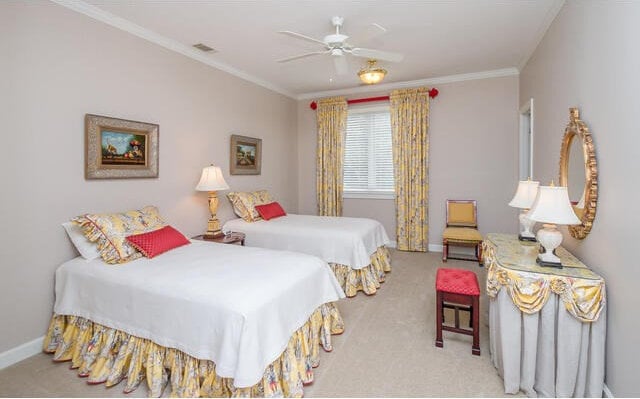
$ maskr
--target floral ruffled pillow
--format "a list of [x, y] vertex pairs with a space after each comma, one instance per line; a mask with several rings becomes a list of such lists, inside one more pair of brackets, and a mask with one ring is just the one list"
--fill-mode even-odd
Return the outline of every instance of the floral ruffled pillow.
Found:
[[74, 218], [72, 222], [79, 225], [88, 240], [97, 244], [99, 253], [105, 262], [111, 264], [123, 263], [142, 257], [141, 253], [126, 240], [127, 236], [145, 233], [160, 229], [166, 225], [160, 216], [158, 210], [155, 206], [146, 206], [139, 210], [133, 210], [121, 213], [87, 214]]
[[255, 207], [257, 205], [262, 205], [274, 202], [274, 200], [266, 189], [252, 192], [231, 192], [226, 195], [232, 203], [235, 214], [248, 222], [258, 221], [262, 219]]

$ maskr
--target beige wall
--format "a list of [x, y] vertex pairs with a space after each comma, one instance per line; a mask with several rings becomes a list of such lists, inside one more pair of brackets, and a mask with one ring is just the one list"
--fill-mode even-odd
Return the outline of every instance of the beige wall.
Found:
[[[206, 194], [193, 191], [202, 168], [212, 162], [220, 165], [232, 189], [267, 188], [275, 194], [287, 210], [297, 211], [296, 102], [290, 99], [187, 58], [49, 2], [0, 2], [0, 115], [3, 149], [0, 159], [0, 179], [2, 186], [0, 213], [2, 228], [0, 235], [0, 353], [43, 335], [52, 312], [54, 272], [58, 265], [76, 255], [60, 224], [77, 214], [90, 211], [119, 211], [155, 203], [168, 221], [188, 235], [198, 234], [206, 228], [207, 213]], [[94, 113], [160, 124], [160, 175], [159, 179], [88, 181], [84, 179], [84, 113]], [[262, 176], [229, 176], [229, 136], [234, 132], [263, 139]], [[222, 221], [232, 216], [228, 201], [222, 199], [219, 215]]]
[[640, 108], [640, 77], [640, 54], [637, 50], [637, 40], [640, 35], [640, 3], [600, 1], [571, 1], [566, 3], [521, 74], [520, 85], [520, 103], [533, 97], [535, 101], [534, 175], [544, 183], [558, 176], [558, 163], [562, 135], [568, 119], [568, 107], [579, 106], [582, 118], [588, 125], [594, 138], [599, 174], [599, 193], [597, 213], [592, 231], [586, 239], [578, 241], [566, 234], [563, 244], [589, 266], [606, 278], [608, 299], [606, 383], [615, 396], [637, 396], [640, 392], [637, 364], [640, 354], [638, 342], [640, 292], [638, 286], [640, 279], [640, 270], [634, 249], [637, 245], [637, 230], [640, 219], [632, 209], [640, 200], [636, 163], [640, 149], [640, 128], [637, 115]]
[[[478, 199], [479, 223], [482, 232], [517, 232], [517, 211], [507, 206], [517, 186], [518, 172], [518, 76], [458, 82], [438, 85], [440, 95], [431, 102], [430, 125], [430, 170], [429, 243], [441, 245], [441, 235], [445, 222], [445, 199]], [[316, 214], [315, 166], [316, 144], [315, 112], [308, 107], [309, 99], [298, 102], [299, 188], [299, 205], [301, 213]], [[393, 241], [395, 239], [395, 208], [393, 200], [344, 199], [344, 216], [372, 217], [382, 222]], [[355, 95], [347, 97], [367, 97], [370, 95]]]

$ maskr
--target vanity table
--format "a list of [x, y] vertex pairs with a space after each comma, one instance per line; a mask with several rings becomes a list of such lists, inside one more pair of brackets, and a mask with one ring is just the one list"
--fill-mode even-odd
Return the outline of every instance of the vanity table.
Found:
[[488, 234], [483, 244], [484, 260], [487, 272], [487, 294], [490, 299], [490, 347], [492, 362], [504, 380], [505, 392], [513, 394], [521, 390], [530, 397], [602, 397], [605, 367], [606, 315], [606, 298], [605, 281], [561, 246], [556, 252], [563, 264], [562, 269], [539, 266], [536, 262], [539, 247], [538, 243], [520, 242], [515, 235], [499, 234]]

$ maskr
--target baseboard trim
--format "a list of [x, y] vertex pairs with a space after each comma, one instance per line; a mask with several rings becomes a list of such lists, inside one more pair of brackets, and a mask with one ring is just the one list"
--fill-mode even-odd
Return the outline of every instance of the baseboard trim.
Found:
[[615, 397], [609, 388], [605, 383], [603, 386], [603, 392], [605, 396], [603, 397], [610, 398], [615, 398]]
[[[442, 245], [436, 244], [429, 244], [428, 247], [428, 251], [431, 252], [442, 252]], [[391, 248], [397, 248], [397, 241], [390, 241], [390, 243], [386, 245]]]
[[[442, 248], [443, 249], [442, 245], [436, 244], [429, 244], [428, 247], [428, 251], [431, 252], [442, 252]], [[391, 248], [397, 248], [397, 241], [390, 241], [390, 242], [387, 246]]]
[[42, 351], [42, 346], [44, 339], [44, 335], [31, 341], [18, 346], [14, 348], [8, 350], [0, 354], [0, 370], [23, 360], [29, 357], [36, 355]]
[[[443, 252], [443, 245], [439, 244], [429, 244], [428, 247], [428, 251], [431, 252]], [[396, 241], [392, 241], [388, 246], [392, 248], [397, 248], [397, 243]], [[459, 253], [455, 252], [450, 252], [452, 257], [453, 256], [458, 254]], [[461, 253], [460, 255], [465, 255], [465, 253]]]

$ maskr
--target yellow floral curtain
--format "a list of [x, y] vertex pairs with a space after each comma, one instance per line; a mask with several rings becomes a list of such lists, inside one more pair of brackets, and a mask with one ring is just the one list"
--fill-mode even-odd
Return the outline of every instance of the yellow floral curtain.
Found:
[[394, 90], [390, 95], [391, 109], [391, 119], [393, 146], [393, 156], [396, 198], [397, 249], [407, 251], [415, 251], [426, 252], [428, 248], [428, 159], [429, 149], [428, 130], [429, 96], [427, 88]]
[[318, 214], [322, 216], [342, 216], [343, 166], [344, 141], [347, 117], [347, 101], [343, 96], [319, 100], [317, 108], [317, 126], [318, 134], [317, 157], [317, 198]]

